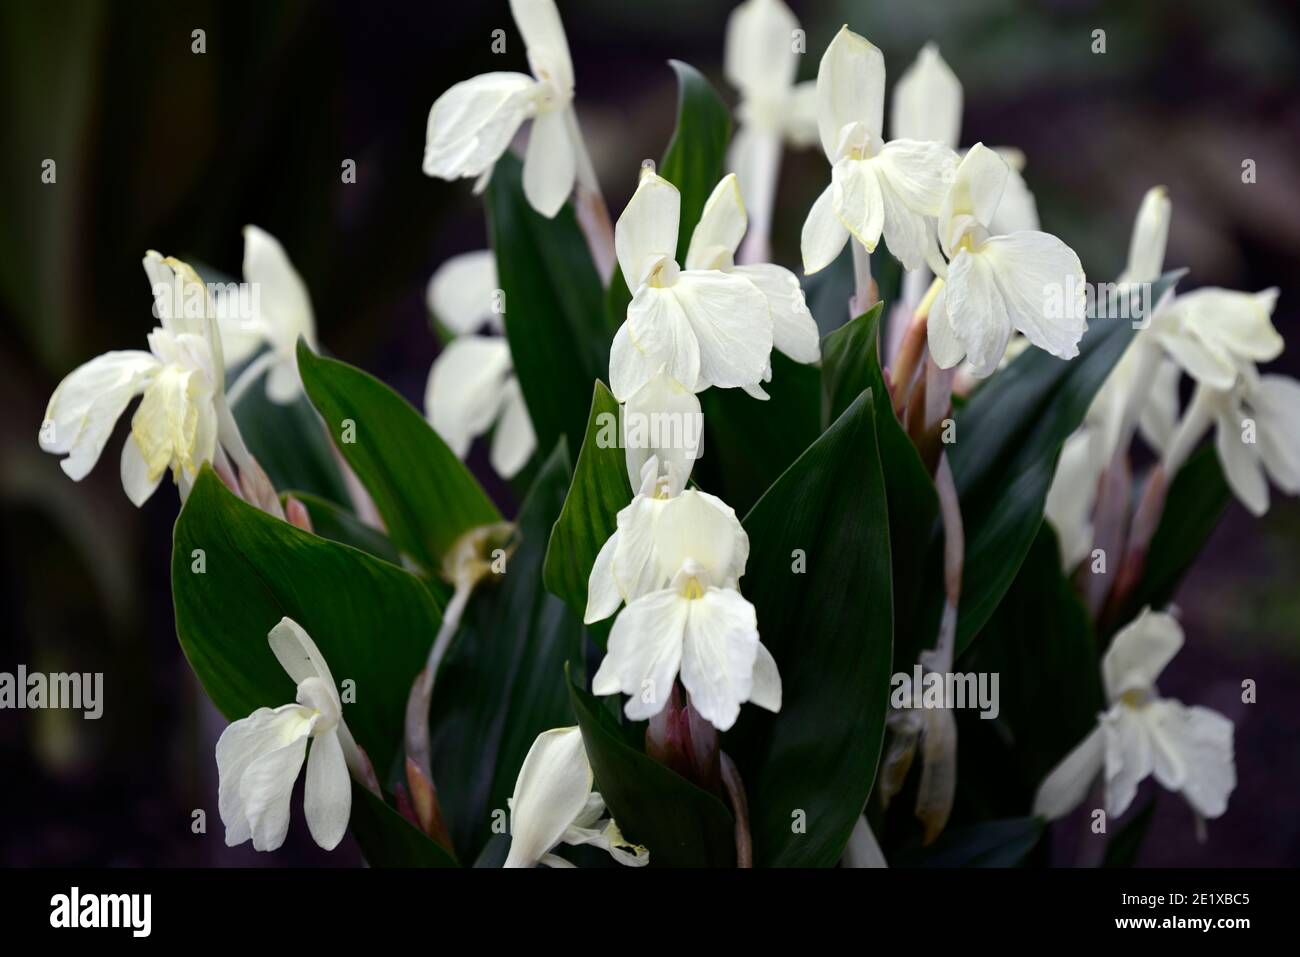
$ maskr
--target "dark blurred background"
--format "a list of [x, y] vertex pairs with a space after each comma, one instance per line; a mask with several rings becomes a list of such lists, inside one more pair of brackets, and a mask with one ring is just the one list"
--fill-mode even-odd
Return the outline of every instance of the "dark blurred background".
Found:
[[[142, 348], [153, 319], [140, 256], [150, 247], [235, 276], [241, 270], [243, 224], [256, 223], [281, 239], [312, 292], [321, 343], [334, 354], [378, 375], [418, 404], [437, 345], [423, 304], [426, 280], [447, 256], [487, 244], [482, 213], [468, 186], [426, 179], [420, 169], [426, 117], [433, 100], [452, 83], [489, 70], [527, 70], [505, 0], [452, 3], [10, 2], [0, 12], [0, 601], [5, 617], [0, 669], [104, 671], [106, 708], [99, 722], [65, 711], [0, 711], [0, 864], [356, 863], [350, 841], [331, 855], [311, 846], [296, 807], [288, 845], [274, 856], [223, 847], [212, 744], [222, 724], [199, 691], [174, 637], [169, 584], [170, 531], [179, 503], [169, 482], [138, 512], [121, 490], [116, 460], [128, 416], [89, 479], [74, 485], [35, 442], [47, 399], [61, 378], [85, 360], [113, 348]], [[823, 48], [844, 21], [884, 49], [891, 82], [931, 38], [965, 85], [964, 141], [1020, 147], [1045, 227], [1077, 249], [1091, 278], [1112, 279], [1124, 263], [1132, 216], [1146, 187], [1167, 184], [1175, 207], [1166, 265], [1191, 267], [1183, 288], [1212, 284], [1252, 290], [1280, 284], [1277, 328], [1300, 342], [1300, 163], [1300, 53], [1294, 0], [1119, 2], [998, 0], [859, 2], [790, 2], [809, 38], [799, 78], [813, 78]], [[1238, 790], [1202, 845], [1194, 842], [1191, 810], [1165, 794], [1138, 862], [1151, 865], [1300, 863], [1300, 589], [1300, 505], [1275, 493], [1273, 509], [1259, 522], [1234, 503], [1179, 595], [1189, 642], [1161, 683], [1165, 693], [1221, 710], [1237, 723]], [[614, 216], [632, 192], [641, 158], [661, 156], [675, 120], [671, 56], [699, 66], [734, 104], [720, 71], [728, 3], [699, 0], [559, 0], [577, 71], [577, 108]], [[776, 260], [797, 268], [799, 226], [829, 173], [819, 150], [786, 154], [775, 226]], [[1240, 704], [1241, 678], [1258, 680], [1258, 704]], [[490, 53], [491, 32], [501, 27], [510, 39], [505, 57]], [[1299, 345], [1273, 368], [1300, 375]], [[191, 833], [191, 812], [207, 809], [208, 833]], [[1256, 160], [1258, 182], [1242, 185], [1242, 159]], [[57, 183], [41, 183], [44, 159], [57, 160]], [[1092, 54], [1092, 30], [1106, 30], [1107, 53]], [[341, 183], [341, 163], [356, 160], [356, 184]], [[206, 54], [191, 53], [193, 30], [206, 31]]]

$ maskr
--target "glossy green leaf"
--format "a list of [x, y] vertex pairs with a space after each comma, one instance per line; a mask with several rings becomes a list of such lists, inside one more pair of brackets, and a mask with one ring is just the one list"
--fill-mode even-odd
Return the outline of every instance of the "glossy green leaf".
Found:
[[212, 701], [231, 720], [243, 717], [260, 707], [275, 707], [295, 700], [295, 685], [273, 657], [266, 634], [286, 615], [299, 623], [314, 639], [337, 682], [355, 681], [356, 704], [345, 704], [344, 716], [354, 735], [379, 769], [385, 768], [400, 743], [404, 703], [412, 680], [419, 671], [441, 620], [433, 599], [418, 577], [357, 550], [302, 531], [247, 504], [230, 493], [211, 470], [205, 466], [179, 516], [174, 533], [172, 584], [178, 637], [185, 654]]
[[560, 436], [566, 435], [570, 448], [580, 448], [592, 381], [606, 378], [609, 348], [615, 331], [606, 324], [602, 288], [584, 237], [568, 203], [551, 220], [534, 211], [523, 194], [521, 163], [509, 152], [496, 163], [486, 197], [491, 244], [496, 256], [498, 279], [506, 300], [505, 326], [517, 375], [541, 449], [552, 449]]
[[676, 130], [658, 170], [659, 174], [677, 187], [681, 195], [681, 215], [678, 234], [677, 263], [684, 264], [691, 237], [702, 213], [706, 200], [723, 175], [726, 148], [731, 134], [729, 111], [710, 83], [693, 67], [679, 60], [669, 60], [677, 77], [679, 93]]
[[519, 542], [498, 585], [484, 585], [467, 608], [466, 617], [437, 676], [430, 711], [430, 744], [433, 775], [459, 857], [472, 862], [492, 835], [493, 811], [506, 809], [520, 766], [535, 737], [547, 729], [572, 723], [563, 667], [567, 660], [581, 658], [582, 621], [560, 600], [542, 589], [542, 565], [550, 532], [563, 503], [571, 469], [563, 438], [546, 461], [518, 514]]
[[373, 499], [394, 545], [421, 565], [426, 572], [436, 574], [445, 551], [461, 534], [473, 527], [500, 521], [500, 514], [469, 471], [418, 412], [393, 390], [367, 373], [339, 361], [317, 356], [300, 340], [298, 348], [299, 369], [309, 398], [328, 426], [331, 437]]
[[305, 506], [312, 522], [313, 531], [321, 537], [352, 546], [391, 563], [400, 564], [400, 557], [396, 549], [383, 533], [365, 524], [350, 512], [331, 501], [300, 490], [292, 490], [283, 494], [282, 498], [293, 497]]
[[[870, 393], [863, 393], [772, 487], [743, 521], [750, 540], [750, 559], [740, 587], [756, 608], [761, 638], [777, 662], [783, 685], [783, 709], [776, 715], [748, 705], [723, 745], [736, 760], [748, 792], [756, 866], [835, 866], [871, 791], [882, 743], [891, 669], [892, 611], [888, 514]], [[791, 827], [794, 808], [806, 812], [806, 834]], [[794, 565], [800, 552], [806, 557], [806, 570]]]
[[459, 867], [458, 862], [439, 845], [405, 819], [392, 807], [382, 801], [366, 789], [354, 783], [352, 810], [349, 827], [361, 848], [367, 863], [373, 867], [438, 868]]
[[729, 867], [735, 864], [734, 824], [731, 815], [720, 800], [628, 744], [616, 720], [596, 699], [571, 681], [569, 691], [573, 708], [596, 779], [596, 786], [626, 838], [650, 849], [650, 867]]
[[544, 579], [547, 589], [564, 600], [581, 619], [586, 609], [588, 580], [598, 552], [615, 530], [617, 513], [631, 501], [632, 493], [627, 475], [625, 453], [617, 441], [602, 448], [601, 432], [618, 439], [618, 403], [603, 383], [597, 381], [594, 386], [587, 428], [570, 487], [562, 509], [550, 535], [544, 566]]

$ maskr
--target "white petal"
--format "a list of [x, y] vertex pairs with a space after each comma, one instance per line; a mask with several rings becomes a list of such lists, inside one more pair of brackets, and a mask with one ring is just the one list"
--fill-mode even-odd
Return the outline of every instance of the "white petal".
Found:
[[[1002, 196], [988, 228], [992, 235], [1001, 235], [1023, 231], [1038, 231], [1041, 225], [1034, 196], [1028, 187], [1021, 172], [1015, 165], [1008, 162], [1009, 170]], [[999, 154], [1006, 160], [1005, 151], [999, 149]]]
[[955, 150], [959, 143], [963, 101], [963, 91], [959, 80], [942, 57], [935, 43], [926, 43], [915, 60], [904, 72], [895, 85], [891, 106], [891, 138], [931, 141]]
[[625, 708], [626, 717], [634, 721], [647, 719], [660, 712], [669, 699], [679, 668], [690, 602], [675, 590], [670, 588], [646, 595], [630, 603], [615, 620], [608, 643], [606, 655], [593, 679], [592, 688], [594, 695], [607, 695], [622, 692], [629, 695]]
[[435, 101], [428, 118], [423, 170], [426, 175], [449, 179], [478, 177], [489, 169], [504, 152], [523, 121], [533, 112], [537, 81], [524, 73], [494, 72], [474, 77], [452, 86]]
[[622, 602], [622, 596], [616, 585], [613, 575], [613, 561], [618, 544], [619, 534], [617, 529], [604, 544], [598, 553], [589, 576], [588, 589], [588, 602], [584, 616], [584, 624], [591, 624], [605, 619], [614, 613]]
[[[752, 217], [751, 227], [759, 235], [770, 235], [771, 218], [782, 153], [781, 135], [779, 131], [760, 129], [742, 123], [733, 137], [727, 153], [727, 169], [735, 173], [742, 202], [742, 210]], [[691, 257], [688, 253], [687, 268], [699, 268], [691, 265]]]
[[1243, 437], [1244, 412], [1238, 404], [1232, 403], [1230, 412], [1219, 416], [1216, 430], [1215, 441], [1218, 457], [1228, 484], [1235, 495], [1256, 518], [1266, 513], [1269, 505], [1269, 492], [1258, 444], [1248, 444]]
[[309, 710], [293, 703], [276, 709], [261, 708], [246, 718], [231, 723], [223, 732], [216, 745], [216, 757], [219, 779], [219, 812], [226, 829], [226, 843], [231, 847], [251, 838], [250, 822], [241, 793], [241, 783], [249, 767], [261, 756], [277, 751], [300, 739], [304, 741], [311, 730], [311, 716]]
[[837, 258], [849, 237], [849, 233], [837, 215], [834, 202], [835, 188], [833, 182], [820, 195], [810, 210], [801, 232], [801, 252], [805, 274], [810, 275], [823, 269]]
[[610, 389], [620, 402], [625, 402], [661, 370], [686, 387], [695, 390], [700, 388], [700, 357], [699, 344], [674, 289], [645, 285], [638, 288], [628, 308], [627, 318], [616, 334], [611, 347], [610, 364]]
[[1136, 795], [1138, 785], [1154, 770], [1150, 735], [1144, 718], [1134, 709], [1120, 703], [1103, 716], [1102, 724], [1105, 740], [1106, 813], [1112, 818], [1117, 818], [1128, 809]]
[[257, 292], [257, 313], [253, 320], [268, 329], [273, 346], [284, 356], [292, 360], [299, 336], [305, 337], [309, 346], [315, 347], [315, 331], [314, 316], [307, 288], [277, 239], [256, 226], [249, 225], [244, 228], [244, 244], [243, 274], [246, 282], [253, 284]]
[[658, 562], [655, 546], [655, 529], [667, 503], [661, 499], [638, 494], [617, 516], [617, 547], [612, 556], [611, 571], [617, 589], [624, 601], [629, 602], [665, 587], [673, 572], [664, 570]]
[[[682, 272], [670, 291], [680, 305], [698, 347], [699, 375], [695, 385], [696, 392], [709, 385], [724, 388], [744, 386], [760, 382], [769, 363], [773, 340], [773, 324], [766, 298], [753, 284], [741, 276], [714, 271]], [[687, 382], [670, 368], [669, 372], [680, 382]]]
[[882, 850], [864, 815], [858, 817], [841, 860], [841, 868], [884, 868], [888, 866]]
[[[942, 291], [947, 318], [953, 335], [962, 342], [975, 375], [981, 377], [990, 375], [997, 369], [1012, 331], [1011, 319], [991, 266], [984, 256], [963, 250], [949, 263], [948, 276]], [[936, 361], [946, 361], [950, 356], [941, 331], [939, 339], [941, 353], [936, 356]]]
[[[183, 471], [192, 477], [205, 459], [203, 453], [210, 453], [211, 447], [199, 443], [200, 406], [211, 406], [213, 396], [196, 377], [196, 372], [171, 363], [162, 367], [144, 390], [143, 397], [132, 419], [132, 434], [147, 467], [147, 473], [151, 480], [170, 467]], [[211, 407], [205, 420], [211, 421]]]
[[461, 254], [448, 259], [436, 270], [429, 284], [426, 297], [428, 308], [449, 330], [458, 335], [474, 331], [495, 317], [496, 293], [499, 287], [494, 254], [491, 250], [481, 250]]
[[1085, 275], [1077, 255], [1057, 237], [1042, 232], [1022, 232], [990, 239], [980, 247], [979, 254], [992, 268], [1012, 326], [1026, 336], [1032, 344], [1060, 358], [1069, 359], [1078, 355], [1078, 344], [1086, 327], [1086, 317], [1083, 302]]
[[885, 145], [873, 162], [883, 179], [882, 188], [889, 186], [906, 207], [914, 212], [933, 217], [939, 214], [955, 177], [957, 166], [956, 156], [950, 149], [937, 143], [912, 140], [895, 140]]
[[303, 627], [291, 618], [285, 616], [268, 632], [268, 642], [273, 653], [281, 666], [296, 685], [310, 678], [319, 678], [324, 680], [330, 688], [334, 689], [334, 697], [337, 701], [337, 687], [326, 661], [313, 640]]
[[732, 265], [734, 254], [744, 236], [747, 226], [747, 218], [736, 174], [730, 173], [723, 177], [711, 193], [703, 208], [700, 220], [692, 234], [685, 263], [686, 270], [713, 269], [724, 269]]
[[1162, 186], [1152, 188], [1145, 194], [1134, 224], [1126, 267], [1118, 281], [1122, 283], [1150, 283], [1158, 279], [1162, 273], [1171, 215], [1171, 203], [1166, 189]]
[[1276, 287], [1253, 294], [1217, 288], [1202, 288], [1178, 297], [1175, 304], [1182, 315], [1184, 326], [1213, 350], [1257, 362], [1272, 361], [1282, 352], [1284, 342], [1270, 320], [1278, 294]]
[[510, 805], [511, 847], [504, 867], [531, 867], [560, 842], [565, 832], [584, 809], [593, 786], [593, 775], [578, 727], [550, 729], [539, 735], [531, 747], [519, 771]]
[[1000, 203], [1009, 174], [1009, 166], [995, 151], [978, 143], [968, 151], [956, 169], [951, 188], [942, 202], [938, 217], [939, 237], [946, 252], [952, 255], [962, 235], [973, 221], [986, 227], [991, 223]]
[[162, 473], [150, 479], [148, 467], [133, 436], [128, 435], [123, 445], [120, 463], [121, 480], [125, 491], [131, 502], [138, 507], [142, 506], [152, 495], [161, 481]]
[[674, 259], [677, 245], [680, 211], [680, 194], [675, 186], [646, 168], [641, 173], [637, 189], [615, 225], [615, 247], [622, 275], [630, 290], [635, 292], [652, 266], [663, 257]]
[[770, 652], [760, 641], [757, 647], [752, 676], [752, 685], [749, 696], [749, 702], [772, 712], [779, 712], [782, 704], [782, 683], [777, 665]]
[[845, 158], [836, 163], [832, 170], [832, 183], [835, 212], [841, 224], [870, 252], [874, 252], [883, 229], [885, 211], [875, 163], [870, 160], [858, 160]]
[[1163, 357], [1158, 363], [1149, 395], [1139, 414], [1139, 424], [1143, 438], [1154, 451], [1163, 452], [1169, 445], [1174, 435], [1179, 415], [1179, 380], [1182, 372], [1177, 364]]
[[333, 730], [317, 736], [312, 740], [307, 760], [304, 800], [305, 815], [310, 832], [318, 845], [326, 850], [333, 850], [343, 838], [350, 818], [351, 802], [351, 781], [338, 734]]
[[1250, 401], [1256, 412], [1258, 445], [1260, 453], [1275, 483], [1290, 495], [1300, 493], [1300, 417], [1296, 413], [1300, 406], [1300, 382], [1282, 375], [1266, 375], [1261, 378], [1258, 386], [1250, 397]]
[[1145, 609], [1136, 619], [1117, 633], [1103, 659], [1102, 668], [1108, 698], [1113, 702], [1129, 690], [1147, 691], [1153, 688], [1159, 675], [1181, 648], [1183, 641], [1182, 629], [1170, 614]]
[[781, 0], [746, 0], [732, 11], [726, 26], [724, 60], [724, 74], [731, 84], [747, 96], [778, 93], [788, 88], [794, 80], [798, 65], [798, 56], [794, 50], [793, 36], [799, 25], [794, 15]]
[[[929, 350], [937, 365], [942, 369], [951, 369], [960, 363], [966, 354], [966, 348], [953, 327], [947, 304], [947, 283], [940, 289], [930, 308], [927, 325], [927, 338]], [[969, 256], [969, 253], [962, 252], [959, 256]]]
[[278, 749], [262, 754], [251, 762], [239, 782], [239, 789], [254, 848], [263, 851], [274, 850], [281, 846], [287, 833], [290, 817], [290, 801], [295, 783], [303, 763], [309, 737], [302, 735]]
[[521, 471], [528, 462], [536, 448], [537, 441], [518, 380], [512, 377], [506, 380], [503, 386], [500, 413], [492, 439], [490, 451], [490, 461], [494, 470], [504, 478], [512, 478]]
[[695, 393], [664, 372], [660, 372], [629, 397], [622, 415], [623, 437], [627, 469], [631, 485], [635, 488], [647, 461], [654, 455], [664, 467], [670, 463], [683, 478], [688, 477], [700, 452], [703, 424], [700, 401]]
[[1080, 430], [1069, 437], [1063, 447], [1045, 503], [1045, 515], [1057, 532], [1064, 570], [1071, 571], [1088, 554], [1093, 540], [1092, 513], [1097, 488], [1098, 472], [1094, 467], [1090, 451], [1091, 437], [1086, 430]]
[[300, 392], [300, 380], [297, 368], [296, 355], [290, 354], [279, 361], [272, 363], [269, 367], [265, 385], [267, 396], [271, 401], [282, 405], [289, 404], [296, 400]]
[[535, 210], [548, 218], [553, 218], [563, 206], [573, 190], [576, 174], [576, 156], [563, 110], [553, 110], [540, 114], [534, 119], [527, 147], [523, 171], [523, 186], [526, 198]]
[[504, 384], [512, 368], [508, 343], [502, 338], [471, 335], [457, 338], [448, 344], [434, 361], [426, 388], [425, 412], [433, 427], [455, 453], [463, 459], [474, 437], [486, 432], [498, 415], [504, 394]]
[[718, 587], [736, 587], [737, 580], [743, 575], [749, 548], [748, 536], [732, 509], [714, 495], [689, 489], [665, 503], [653, 527], [654, 549], [662, 574], [669, 578], [677, 573], [688, 560], [693, 560], [707, 572], [709, 579], [707, 584]]
[[736, 267], [730, 272], [749, 280], [763, 293], [771, 312], [773, 327], [773, 345], [779, 351], [800, 363], [815, 363], [820, 357], [820, 338], [817, 324], [806, 304], [805, 296], [795, 275], [783, 267], [771, 264], [756, 264]]
[[68, 476], [79, 482], [93, 468], [110, 436], [117, 421], [133, 397], [146, 386], [160, 367], [159, 361], [147, 351], [115, 351], [99, 356], [70, 373], [58, 386], [50, 399], [39, 436], [40, 447], [47, 452], [69, 455], [59, 464]]
[[740, 705], [750, 697], [759, 639], [755, 608], [738, 592], [730, 589], [708, 588], [702, 597], [689, 601], [681, 663], [681, 678], [697, 711], [720, 731], [728, 730], [738, 717]]
[[1091, 786], [1101, 772], [1104, 758], [1104, 732], [1099, 725], [1089, 733], [1049, 774], [1040, 785], [1034, 801], [1033, 814], [1054, 820], [1067, 814], [1084, 801]]
[[882, 53], [874, 45], [845, 26], [837, 34], [821, 58], [817, 79], [817, 112], [819, 133], [825, 153], [832, 162], [836, 160], [842, 131], [848, 124], [861, 123], [875, 139], [881, 136], [885, 80], [885, 68]]
[[1198, 335], [1176, 323], [1166, 326], [1158, 320], [1153, 320], [1152, 331], [1165, 350], [1178, 365], [1198, 382], [1217, 390], [1231, 390], [1237, 376], [1237, 370], [1230, 358], [1218, 349], [1210, 349]]
[[574, 76], [570, 53], [562, 23], [554, 0], [510, 0], [510, 7], [514, 21], [525, 41], [530, 65], [538, 79], [550, 82], [563, 94], [571, 93], [574, 86]]
[[1225, 812], [1228, 799], [1236, 784], [1232, 722], [1217, 712], [1199, 706], [1187, 707], [1176, 701], [1162, 700], [1149, 704], [1155, 759], [1154, 773], [1163, 786], [1183, 793], [1196, 811], [1205, 818], [1216, 818]]

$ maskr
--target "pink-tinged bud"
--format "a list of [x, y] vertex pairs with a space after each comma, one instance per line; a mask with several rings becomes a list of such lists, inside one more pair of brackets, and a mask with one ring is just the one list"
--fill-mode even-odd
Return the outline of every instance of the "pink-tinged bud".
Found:
[[721, 793], [721, 779], [718, 731], [695, 710], [675, 682], [670, 699], [663, 709], [650, 719], [646, 732], [646, 752], [653, 758], [699, 786], [713, 793]]
[[305, 505], [299, 500], [289, 495], [285, 503], [286, 520], [292, 525], [306, 532], [314, 533], [314, 527], [309, 513]]

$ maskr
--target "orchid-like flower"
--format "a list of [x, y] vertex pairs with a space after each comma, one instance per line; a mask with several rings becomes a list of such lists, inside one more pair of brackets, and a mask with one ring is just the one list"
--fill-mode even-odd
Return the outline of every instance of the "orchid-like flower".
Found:
[[699, 456], [702, 439], [703, 420], [699, 397], [661, 370], [630, 397], [622, 409], [623, 439], [627, 472], [631, 488], [635, 490], [643, 484], [646, 465], [652, 458], [656, 461], [655, 474], [660, 470], [676, 478], [669, 484], [684, 483], [691, 473], [694, 462]]
[[489, 250], [454, 257], [438, 269], [430, 283], [428, 297], [430, 307], [447, 328], [460, 334], [445, 346], [432, 365], [425, 392], [425, 412], [430, 423], [457, 456], [464, 458], [474, 438], [494, 428], [489, 456], [494, 471], [507, 478], [515, 476], [527, 463], [536, 448], [536, 438], [519, 383], [513, 372], [513, 363], [508, 342], [504, 337], [473, 334], [473, 330], [486, 323], [499, 331], [502, 317], [492, 307], [497, 287], [496, 265]]
[[793, 40], [799, 28], [798, 20], [781, 0], [746, 0], [732, 11], [727, 24], [723, 73], [741, 95], [736, 113], [739, 125], [728, 151], [728, 168], [738, 174], [745, 205], [753, 214], [753, 235], [764, 239], [769, 235], [783, 141], [798, 147], [811, 146], [817, 139], [814, 82], [795, 83], [799, 57]]
[[574, 73], [564, 29], [554, 0], [510, 0], [511, 13], [526, 45], [531, 75], [513, 72], [491, 72], [454, 85], [437, 99], [428, 116], [423, 173], [444, 179], [478, 178], [476, 190], [484, 187], [492, 169], [526, 119], [534, 121], [524, 159], [523, 188], [530, 205], [543, 216], [554, 217], [566, 201], [579, 177], [594, 186], [594, 177], [573, 109]]
[[256, 288], [257, 314], [237, 320], [227, 315], [228, 310], [218, 309], [226, 367], [232, 368], [246, 361], [264, 344], [270, 347], [244, 369], [228, 394], [230, 405], [236, 403], [246, 387], [260, 375], [266, 373], [266, 394], [274, 403], [285, 404], [294, 401], [300, 393], [301, 385], [297, 367], [296, 346], [301, 336], [314, 351], [316, 345], [314, 313], [306, 286], [277, 238], [250, 224], [244, 230], [245, 244], [243, 266], [244, 280]]
[[134, 414], [120, 460], [121, 479], [128, 498], [139, 507], [151, 496], [168, 470], [185, 498], [202, 464], [216, 460], [229, 451], [243, 469], [252, 462], [225, 401], [222, 346], [208, 289], [190, 265], [150, 250], [142, 261], [155, 296], [154, 314], [161, 324], [148, 335], [149, 351], [128, 350], [105, 353], [68, 374], [53, 393], [38, 437], [42, 450], [66, 456], [59, 464], [75, 482], [85, 477], [97, 462], [118, 420], [135, 395], [144, 396]]
[[755, 609], [737, 590], [748, 558], [749, 540], [732, 508], [710, 494], [687, 489], [659, 506], [656, 520], [636, 528], [650, 535], [653, 558], [646, 573], [653, 575], [645, 592], [632, 599], [614, 622], [606, 655], [591, 683], [595, 695], [630, 694], [624, 710], [631, 720], [645, 720], [660, 712], [668, 701], [678, 673], [697, 712], [721, 731], [729, 730], [738, 716], [741, 703], [749, 701], [774, 712], [781, 708], [781, 684], [775, 661], [760, 642]]
[[626, 842], [613, 818], [603, 818], [605, 807], [601, 795], [593, 790], [594, 777], [578, 727], [551, 729], [536, 737], [521, 767], [510, 803], [511, 847], [504, 866], [508, 868], [531, 868], [540, 863], [552, 867], [574, 867], [571, 863], [551, 852], [560, 844], [596, 846], [606, 851], [621, 864], [637, 867], [649, 864], [649, 849]]
[[[939, 216], [939, 239], [948, 258], [946, 279], [929, 310], [928, 341], [932, 355], [940, 368], [950, 368], [967, 357], [976, 376], [987, 376], [996, 370], [1014, 329], [1024, 333], [1030, 343], [1061, 358], [1074, 358], [1086, 324], [1084, 304], [1084, 273], [1077, 255], [1057, 237], [1042, 232], [1025, 231], [994, 237], [988, 227], [1001, 199], [1009, 172], [1006, 162], [993, 151], [977, 143], [962, 161]], [[1054, 298], [1059, 309], [1049, 307]]]
[[927, 219], [938, 214], [957, 162], [953, 151], [941, 143], [907, 139], [882, 142], [885, 73], [883, 57], [878, 48], [845, 27], [840, 30], [822, 57], [817, 78], [817, 114], [819, 134], [824, 151], [832, 166], [832, 182], [813, 205], [803, 228], [801, 243], [805, 274], [813, 274], [833, 262], [851, 235], [869, 252], [874, 252], [882, 233], [891, 252], [908, 270], [939, 261]]
[[956, 150], [959, 144], [962, 121], [963, 91], [960, 81], [941, 55], [937, 45], [931, 42], [923, 46], [914, 62], [903, 72], [894, 88], [891, 104], [891, 138], [935, 142]]
[[1150, 333], [1168, 355], [1199, 383], [1222, 391], [1234, 387], [1241, 364], [1266, 362], [1278, 358], [1285, 344], [1271, 322], [1279, 290], [1270, 288], [1254, 294], [1208, 286], [1179, 296], [1166, 306], [1156, 310], [1151, 322]]
[[[682, 270], [675, 261], [680, 217], [680, 195], [677, 188], [648, 168], [643, 168], [637, 190], [615, 225], [615, 249], [622, 274], [633, 294], [626, 319], [614, 337], [610, 359], [610, 386], [616, 398], [623, 402], [661, 370], [692, 391], [699, 392], [709, 387], [757, 387], [768, 368], [773, 340], [773, 319], [767, 296], [747, 276], [711, 268]], [[707, 246], [726, 246], [721, 237], [709, 237]], [[700, 259], [710, 258], [701, 247]]]
[[301, 626], [286, 616], [267, 635], [272, 652], [297, 687], [296, 702], [273, 709], [264, 707], [228, 726], [216, 744], [219, 779], [219, 808], [229, 847], [252, 839], [255, 850], [268, 851], [278, 849], [286, 837], [290, 816], [290, 801], [296, 780], [306, 759], [305, 816], [314, 841], [328, 851], [337, 846], [346, 831], [351, 809], [350, 772], [363, 780], [368, 762], [356, 744], [342, 716], [342, 705], [335, 681], [317, 646]]
[[1106, 813], [1113, 818], [1123, 814], [1134, 800], [1139, 784], [1152, 773], [1163, 787], [1182, 794], [1201, 817], [1214, 818], [1223, 814], [1236, 783], [1232, 722], [1213, 710], [1159, 697], [1155, 681], [1183, 644], [1183, 632], [1172, 615], [1146, 610], [1116, 635], [1101, 664], [1110, 709], [1100, 715], [1099, 724], [1043, 781], [1035, 798], [1034, 813], [1052, 820], [1067, 814], [1084, 800], [1093, 781], [1104, 771]]

